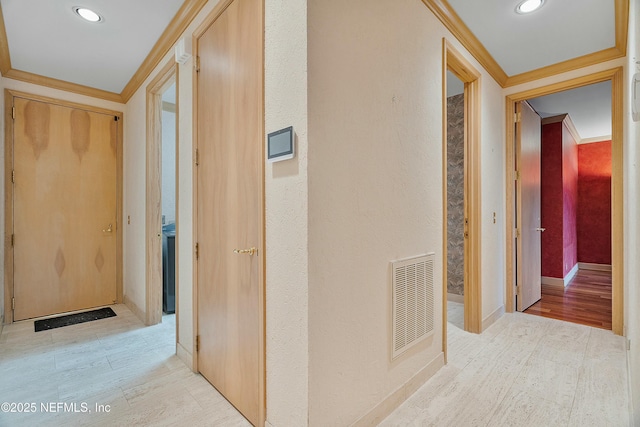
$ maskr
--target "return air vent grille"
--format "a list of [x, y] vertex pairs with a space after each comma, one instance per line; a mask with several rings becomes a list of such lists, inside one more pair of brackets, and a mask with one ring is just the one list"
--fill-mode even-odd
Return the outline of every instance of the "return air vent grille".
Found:
[[434, 253], [426, 255], [392, 262], [392, 269], [393, 339], [392, 358], [394, 359], [408, 349], [426, 338], [433, 333], [434, 325]]

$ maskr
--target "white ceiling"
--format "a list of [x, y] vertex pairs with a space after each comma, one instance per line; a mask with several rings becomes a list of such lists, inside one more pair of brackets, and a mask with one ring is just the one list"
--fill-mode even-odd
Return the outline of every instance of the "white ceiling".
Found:
[[449, 0], [450, 5], [508, 75], [515, 75], [615, 46], [615, 7], [613, 0], [546, 0], [542, 8], [528, 15], [515, 14], [515, 8], [521, 0]]
[[[451, 6], [505, 72], [511, 76], [537, 69], [615, 46], [615, 5], [613, 0], [546, 0], [542, 8], [528, 15], [515, 14], [515, 8], [521, 0], [448, 0]], [[611, 84], [606, 82], [530, 100], [531, 104], [543, 118], [560, 114], [569, 114], [582, 139], [588, 139], [611, 135]], [[448, 96], [462, 92], [462, 84], [450, 78], [454, 76], [449, 72]]]
[[[0, 0], [6, 28], [12, 68], [120, 94], [135, 73], [182, 4], [183, 0], [29, 0]], [[519, 0], [448, 0], [451, 6], [508, 75], [517, 74], [614, 46], [614, 0], [547, 0], [541, 10], [525, 16], [516, 14], [514, 10]], [[532, 102], [544, 114], [569, 113], [583, 138], [590, 138], [610, 133], [610, 91], [600, 88], [595, 94], [554, 95]], [[94, 9], [105, 17], [104, 23], [94, 24], [83, 21], [73, 13], [72, 7], [79, 5]], [[462, 82], [447, 88], [454, 93], [462, 93]], [[597, 121], [609, 122], [609, 130], [596, 126]], [[597, 106], [587, 106], [585, 99], [600, 100]], [[456, 79], [450, 74], [449, 81], [453, 83]]]
[[[6, 28], [12, 68], [108, 91], [120, 93], [137, 70], [182, 4], [182, 0], [0, 0]], [[92, 24], [81, 19], [72, 11], [72, 7], [79, 5], [93, 9], [104, 17], [104, 22]]]
[[581, 138], [584, 139], [604, 137], [609, 140], [612, 132], [612, 114], [611, 109], [612, 101], [611, 97], [612, 89], [610, 81], [604, 82], [529, 100], [530, 104], [542, 118], [554, 116], [561, 114], [569, 114]]

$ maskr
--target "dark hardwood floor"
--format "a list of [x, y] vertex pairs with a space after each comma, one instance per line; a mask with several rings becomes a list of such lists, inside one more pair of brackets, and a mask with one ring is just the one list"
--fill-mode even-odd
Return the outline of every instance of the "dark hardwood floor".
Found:
[[525, 313], [611, 330], [612, 326], [611, 281], [611, 272], [580, 270], [576, 276], [566, 288], [542, 284], [542, 299], [527, 309]]

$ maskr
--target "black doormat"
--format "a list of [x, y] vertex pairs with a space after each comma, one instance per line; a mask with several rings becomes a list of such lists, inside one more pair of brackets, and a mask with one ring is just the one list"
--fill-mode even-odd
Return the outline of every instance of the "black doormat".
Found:
[[72, 325], [116, 316], [116, 313], [109, 307], [99, 309], [75, 314], [61, 316], [52, 318], [34, 321], [35, 332], [57, 328]]

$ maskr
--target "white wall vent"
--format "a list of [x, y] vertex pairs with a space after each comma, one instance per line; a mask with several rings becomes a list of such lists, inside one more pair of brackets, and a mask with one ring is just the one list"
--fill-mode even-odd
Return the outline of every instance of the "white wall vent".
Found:
[[392, 262], [392, 302], [393, 306], [392, 313], [393, 330], [392, 345], [392, 359], [394, 359], [411, 347], [433, 334], [434, 326], [434, 262], [435, 254], [431, 253], [426, 255]]

